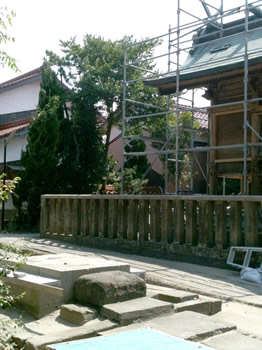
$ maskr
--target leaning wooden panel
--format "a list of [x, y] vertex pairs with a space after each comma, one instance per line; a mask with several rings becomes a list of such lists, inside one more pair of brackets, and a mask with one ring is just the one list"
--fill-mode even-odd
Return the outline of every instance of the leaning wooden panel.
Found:
[[258, 207], [261, 203], [251, 202], [246, 202], [245, 205], [245, 215], [246, 223], [245, 242], [245, 246], [251, 246], [255, 247], [258, 246], [258, 224], [259, 218]]
[[197, 226], [197, 212], [196, 210], [197, 206], [197, 202], [193, 200], [187, 200], [185, 201], [186, 211], [186, 223], [185, 238], [185, 242], [186, 244], [195, 245], [198, 243]]
[[226, 208], [227, 202], [223, 201], [217, 201], [215, 204], [215, 242], [217, 247], [220, 248], [226, 248], [227, 246], [227, 210]]
[[230, 238], [230, 246], [239, 246], [243, 245], [242, 232], [242, 202], [240, 201], [238, 202], [229, 202], [230, 210], [230, 235], [229, 240]]

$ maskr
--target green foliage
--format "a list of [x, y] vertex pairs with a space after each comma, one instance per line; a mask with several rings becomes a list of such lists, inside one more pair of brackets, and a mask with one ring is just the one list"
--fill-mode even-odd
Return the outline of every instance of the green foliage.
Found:
[[[139, 194], [143, 193], [143, 187], [147, 185], [148, 180], [146, 179], [141, 181], [141, 179], [138, 175], [137, 167], [136, 166], [128, 168], [129, 167], [125, 168], [124, 175], [124, 181], [123, 185], [125, 194], [129, 194], [132, 193], [136, 188], [136, 193]], [[120, 194], [121, 186], [121, 175], [120, 171], [115, 171], [114, 168], [117, 162], [111, 155], [110, 157], [109, 155], [107, 165], [108, 163], [107, 173], [105, 177], [104, 176], [105, 185], [112, 185], [112, 191], [115, 193]]]
[[[16, 17], [15, 16], [15, 13], [13, 11], [9, 12], [7, 8], [2, 6], [1, 8], [0, 6], [0, 44], [6, 44], [11, 41], [14, 41], [14, 38], [9, 35], [8, 34], [8, 29], [12, 24], [12, 18]], [[1, 49], [0, 52], [0, 64], [2, 67], [7, 66], [14, 70], [18, 70], [15, 59], [8, 55], [8, 54], [5, 50]]]
[[[100, 113], [106, 117], [106, 135], [104, 153], [104, 161], [106, 164], [108, 157], [108, 149], [111, 132], [113, 125], [117, 125], [121, 130], [121, 121], [123, 109], [123, 75], [124, 47], [125, 43], [128, 45], [135, 44], [136, 40], [132, 37], [125, 37], [119, 41], [104, 40], [103, 38], [90, 35], [86, 35], [82, 45], [76, 43], [74, 38], [68, 41], [62, 41], [61, 44], [63, 55], [61, 58], [52, 52], [47, 52], [50, 62], [56, 67], [67, 83], [71, 85], [75, 91], [79, 91], [81, 96], [89, 106], [95, 106], [97, 112]], [[157, 40], [153, 41], [149, 41], [137, 46], [133, 46], [128, 49], [126, 60], [129, 63], [140, 60], [146, 60], [140, 63], [140, 68], [150, 70], [154, 69], [154, 64], [148, 59], [152, 57], [155, 48], [160, 42]], [[131, 84], [127, 90], [126, 98], [148, 103], [154, 103], [157, 99], [157, 94], [156, 90], [149, 87], [145, 87], [142, 81]], [[147, 170], [148, 165], [146, 157], [134, 157], [127, 162], [127, 168], [137, 167], [136, 177], [138, 177]], [[127, 127], [127, 134], [142, 134], [142, 126], [139, 121], [133, 120]], [[136, 115], [146, 111], [141, 106], [128, 103], [126, 107], [126, 113], [129, 115]], [[130, 66], [127, 72], [127, 80], [142, 79], [143, 72]], [[140, 151], [146, 148], [142, 140], [132, 142], [129, 147], [134, 151]], [[151, 109], [147, 107], [147, 112]]]
[[[82, 90], [72, 91], [59, 82], [56, 73], [46, 64], [42, 70], [42, 80], [37, 114], [30, 125], [28, 136], [28, 144], [21, 157], [21, 163], [25, 169], [22, 175], [22, 179], [17, 188], [17, 196], [13, 201], [19, 211], [20, 224], [23, 219], [23, 203], [27, 201], [28, 219], [27, 225], [32, 228], [38, 224], [40, 215], [40, 198], [43, 193], [91, 193], [95, 191], [104, 174], [105, 165], [103, 159], [104, 152], [101, 133], [97, 125], [96, 111], [94, 106]], [[70, 109], [65, 101], [71, 101]]]
[[8, 198], [8, 194], [12, 194], [14, 191], [16, 185], [19, 181], [20, 179], [19, 177], [15, 177], [12, 181], [8, 180], [9, 181], [4, 181], [6, 174], [5, 175], [4, 173], [0, 175], [0, 196], [1, 200], [7, 200]]

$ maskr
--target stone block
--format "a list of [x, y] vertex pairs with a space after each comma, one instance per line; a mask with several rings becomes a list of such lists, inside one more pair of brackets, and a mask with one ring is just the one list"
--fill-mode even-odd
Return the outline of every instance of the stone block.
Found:
[[73, 304], [69, 304], [67, 305], [63, 305], [60, 310], [60, 317], [64, 320], [78, 325], [82, 325], [91, 320], [95, 319], [97, 316], [97, 314], [95, 310], [91, 308], [83, 306]]
[[174, 305], [171, 303], [169, 303], [155, 299], [144, 297], [118, 303], [106, 305], [101, 309], [101, 314], [108, 319], [116, 321], [122, 325], [126, 325], [138, 320], [147, 319], [159, 316], [165, 314], [169, 314], [174, 312]]
[[180, 303], [175, 305], [175, 312], [191, 311], [211, 316], [221, 311], [222, 304], [221, 300], [204, 297], [201, 297], [201, 298]]
[[50, 333], [47, 335], [40, 336], [36, 336], [32, 337], [26, 341], [24, 350], [41, 350], [45, 349], [46, 345], [66, 342], [67, 341], [82, 339], [93, 337], [98, 335], [98, 333], [104, 331], [109, 330], [118, 326], [118, 325], [108, 320], [103, 321], [95, 320], [89, 326], [89, 323], [83, 326], [74, 328], [68, 330], [57, 332]]
[[110, 272], [105, 272], [90, 274], [82, 276], [76, 281], [75, 288], [75, 297], [78, 302], [85, 304], [89, 304], [97, 306], [101, 306], [108, 304], [120, 302], [136, 298], [143, 297], [146, 295], [146, 286], [145, 281], [135, 275], [121, 271], [112, 271]]
[[192, 300], [195, 300], [199, 298], [200, 297], [196, 294], [180, 290], [172, 290], [174, 291], [162, 292], [156, 292], [156, 294], [154, 294], [150, 297], [164, 301], [175, 303], [180, 303]]

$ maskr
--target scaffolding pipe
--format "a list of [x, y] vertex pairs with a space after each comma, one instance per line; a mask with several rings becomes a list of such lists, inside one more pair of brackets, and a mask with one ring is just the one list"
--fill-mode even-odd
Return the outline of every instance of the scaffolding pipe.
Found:
[[248, 0], [245, 0], [245, 6], [246, 4], [245, 13], [245, 59], [244, 80], [244, 131], [244, 164], [243, 168], [244, 186], [244, 195], [247, 195], [247, 127], [248, 99], [248, 17], [249, 13], [248, 8]]
[[[122, 116], [122, 134], [124, 137], [125, 133], [125, 122], [126, 98], [126, 60], [127, 52], [126, 45], [126, 41], [125, 41], [124, 45], [124, 49], [123, 68], [123, 97]], [[126, 138], [122, 137], [122, 154], [121, 173], [121, 183], [120, 194], [124, 194], [124, 176], [125, 152], [125, 139]]]

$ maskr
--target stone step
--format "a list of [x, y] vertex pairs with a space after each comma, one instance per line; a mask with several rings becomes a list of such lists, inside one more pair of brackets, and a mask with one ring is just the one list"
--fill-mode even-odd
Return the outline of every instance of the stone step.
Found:
[[[189, 311], [184, 311], [186, 312], [177, 313], [170, 315], [165, 316], [157, 317], [153, 319], [137, 323], [132, 324], [125, 327], [117, 328], [113, 330], [104, 332], [100, 332], [99, 335], [107, 335], [114, 334], [121, 331], [122, 332], [129, 330], [138, 329], [142, 328], [147, 327], [163, 332], [169, 335], [181, 338], [187, 340], [194, 341], [198, 342], [216, 335], [224, 333], [229, 332], [236, 329], [236, 326], [222, 322], [218, 322], [214, 320], [209, 316]], [[224, 349], [228, 349], [225, 346]]]
[[191, 311], [203, 314], [210, 316], [215, 314], [221, 311], [222, 305], [222, 301], [217, 299], [214, 299], [206, 297], [199, 297], [199, 299], [191, 300], [175, 304], [175, 312]]
[[72, 304], [68, 304], [66, 305], [62, 305], [61, 309], [60, 310], [60, 317], [65, 321], [73, 323], [77, 325], [82, 325], [96, 318], [97, 314], [96, 310], [92, 309], [92, 308], [79, 305]]
[[169, 291], [159, 291], [161, 292], [153, 291], [149, 292], [148, 295], [149, 296], [156, 299], [168, 302], [177, 303], [182, 303], [187, 301], [196, 300], [200, 297], [196, 294], [180, 290], [171, 290]]
[[101, 321], [97, 320], [93, 320], [93, 321], [85, 325], [80, 327], [76, 327], [68, 330], [50, 333], [47, 335], [37, 336], [33, 336], [25, 341], [24, 350], [40, 350], [45, 349], [47, 345], [52, 344], [61, 343], [69, 341], [88, 338], [97, 336], [99, 332], [105, 331], [114, 328], [118, 326], [118, 325], [108, 320]]
[[118, 303], [104, 305], [101, 310], [101, 315], [109, 319], [116, 321], [122, 325], [126, 325], [138, 320], [151, 318], [159, 316], [165, 314], [169, 314], [174, 312], [174, 304], [147, 297], [143, 297]]
[[236, 350], [234, 349], [241, 350], [245, 350], [249, 349], [256, 350], [261, 350], [262, 348], [262, 339], [257, 338], [252, 335], [244, 334], [241, 333], [236, 331], [232, 331], [227, 333], [215, 336], [203, 341], [203, 344], [207, 345], [214, 349], [221, 350]]

